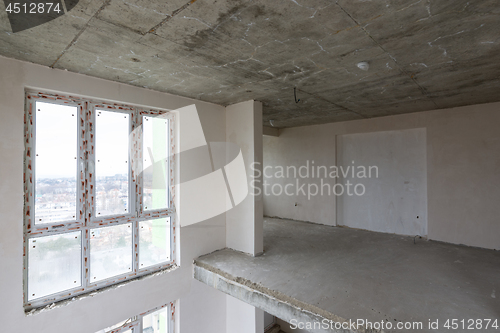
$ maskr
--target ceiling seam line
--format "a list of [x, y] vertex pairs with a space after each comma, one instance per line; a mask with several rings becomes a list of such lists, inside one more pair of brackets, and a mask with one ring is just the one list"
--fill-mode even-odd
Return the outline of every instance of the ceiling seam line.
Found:
[[192, 4], [198, 0], [192, 0], [185, 4], [181, 7], [173, 11], [171, 15], [169, 15], [159, 23], [157, 24], [148, 31], [147, 33], [155, 33], [153, 32], [162, 26], [171, 19], [188, 7]]
[[78, 39], [89, 26], [91, 21], [107, 6], [110, 4], [111, 0], [106, 0], [103, 4], [91, 17], [84, 26], [76, 35], [73, 39], [66, 47], [53, 63], [48, 67], [53, 68], [56, 64], [67, 51], [74, 45], [75, 45]]
[[401, 72], [409, 78], [418, 87], [422, 94], [430, 100], [434, 104], [436, 108], [440, 108], [430, 96], [427, 92], [425, 88], [418, 83], [414, 78], [413, 75], [411, 75], [405, 70], [402, 67], [392, 55], [378, 42], [371, 36], [365, 28], [360, 25], [354, 17], [350, 14], [336, 1], [337, 6], [355, 23], [360, 27], [363, 31], [379, 48], [391, 58], [398, 67]]
[[335, 105], [335, 106], [344, 110], [355, 114], [363, 118], [369, 118], [369, 117], [357, 112], [340, 105], [327, 99], [309, 92], [305, 91], [301, 89], [297, 88], [297, 90], [303, 92], [321, 100], [323, 100], [331, 104]]
[[102, 17], [98, 19], [103, 22], [118, 28], [126, 30], [132, 32], [136, 34], [141, 35], [141, 37], [145, 35], [142, 31], [129, 27], [125, 25], [121, 25], [115, 22], [109, 20], [105, 18]]

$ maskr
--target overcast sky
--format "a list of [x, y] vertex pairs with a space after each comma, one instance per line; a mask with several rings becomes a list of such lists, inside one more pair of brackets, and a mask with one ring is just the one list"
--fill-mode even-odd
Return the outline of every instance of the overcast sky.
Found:
[[[36, 102], [37, 109], [35, 122], [36, 126], [36, 174], [37, 178], [61, 178], [76, 177], [78, 144], [77, 140], [78, 134], [77, 122], [78, 118], [77, 107], [40, 102]], [[129, 114], [102, 111], [100, 115], [96, 117], [96, 171], [103, 176], [127, 173], [128, 165]]]

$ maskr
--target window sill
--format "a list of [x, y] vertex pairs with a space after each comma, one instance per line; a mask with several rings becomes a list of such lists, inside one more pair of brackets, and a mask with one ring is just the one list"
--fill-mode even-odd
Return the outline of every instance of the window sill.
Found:
[[59, 308], [63, 307], [80, 300], [95, 296], [107, 291], [122, 287], [131, 283], [144, 280], [161, 275], [174, 271], [180, 267], [176, 264], [173, 265], [158, 271], [143, 275], [111, 285], [98, 289], [89, 291], [86, 293], [71, 297], [72, 298], [63, 299], [44, 306], [34, 308], [32, 307], [25, 307], [25, 315], [30, 316], [49, 311], [53, 309]]

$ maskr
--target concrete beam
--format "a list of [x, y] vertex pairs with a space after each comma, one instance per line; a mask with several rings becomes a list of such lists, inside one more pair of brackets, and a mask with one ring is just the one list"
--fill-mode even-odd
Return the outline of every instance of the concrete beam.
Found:
[[260, 309], [285, 321], [293, 323], [293, 319], [298, 323], [329, 323], [327, 328], [320, 328], [308, 330], [314, 333], [344, 333], [353, 332], [368, 333], [372, 330], [358, 330], [342, 329], [338, 330], [331, 326], [330, 322], [347, 323], [344, 319], [314, 306], [300, 301], [273, 290], [263, 287], [243, 278], [233, 276], [206, 264], [196, 261], [194, 263], [194, 278], [199, 281], [237, 299]]
[[280, 130], [277, 128], [270, 127], [266, 126], [263, 126], [263, 135], [268, 136], [270, 136], [279, 137], [280, 133]]

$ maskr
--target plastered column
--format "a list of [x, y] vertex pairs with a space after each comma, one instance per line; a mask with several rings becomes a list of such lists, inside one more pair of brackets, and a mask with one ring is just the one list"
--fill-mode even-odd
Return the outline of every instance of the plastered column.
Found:
[[248, 195], [243, 201], [235, 207], [228, 210], [226, 214], [226, 237], [227, 247], [256, 256], [263, 252], [263, 212], [262, 189], [262, 172], [263, 148], [262, 137], [263, 133], [262, 118], [262, 103], [251, 100], [226, 107], [226, 141], [238, 145], [241, 150], [247, 174], [246, 184], [242, 183], [238, 186], [248, 186]]

